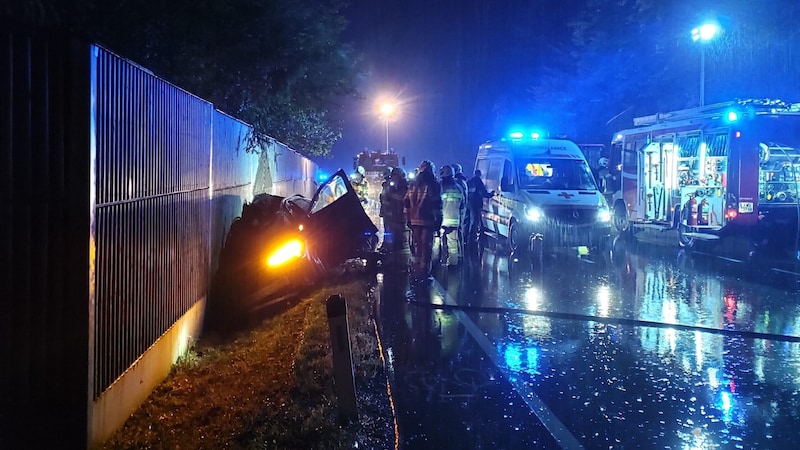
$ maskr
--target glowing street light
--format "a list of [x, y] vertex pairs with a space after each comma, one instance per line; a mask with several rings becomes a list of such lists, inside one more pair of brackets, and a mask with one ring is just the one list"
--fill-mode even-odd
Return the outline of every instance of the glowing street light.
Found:
[[691, 33], [693, 42], [697, 42], [700, 41], [701, 49], [701, 59], [700, 82], [700, 106], [704, 106], [705, 86], [705, 47], [704, 43], [713, 39], [720, 31], [719, 25], [715, 23], [707, 23], [693, 29]]
[[389, 120], [393, 117], [397, 110], [396, 104], [386, 101], [380, 104], [379, 109], [379, 113], [383, 118], [385, 123], [386, 139], [386, 152], [389, 153]]

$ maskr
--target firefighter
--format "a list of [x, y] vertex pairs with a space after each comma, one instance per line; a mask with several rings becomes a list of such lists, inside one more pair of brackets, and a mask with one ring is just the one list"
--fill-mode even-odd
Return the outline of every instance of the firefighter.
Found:
[[463, 239], [461, 233], [461, 220], [465, 213], [466, 207], [466, 191], [454, 177], [454, 172], [451, 166], [446, 165], [441, 168], [440, 174], [441, 178], [441, 193], [443, 208], [443, 218], [442, 222], [443, 232], [441, 236], [441, 250], [440, 258], [442, 263], [450, 267], [455, 267], [460, 265], [463, 259]]
[[[407, 240], [408, 229], [405, 222], [407, 222], [404, 210], [404, 199], [408, 189], [405, 172], [402, 168], [394, 167], [391, 172], [387, 189], [382, 201], [382, 207], [385, 231], [385, 236], [388, 235], [389, 239], [385, 241], [384, 246], [388, 245], [386, 252], [392, 255], [391, 261], [401, 263], [401, 255], [407, 255]], [[407, 261], [401, 265], [405, 267]]]
[[598, 164], [597, 168], [593, 170], [599, 191], [606, 197], [606, 200], [610, 202], [613, 195], [618, 189], [618, 171], [614, 168], [609, 167], [609, 158], [604, 156], [598, 159]]
[[350, 175], [350, 180], [357, 195], [359, 199], [363, 204], [368, 202], [369, 185], [366, 176], [366, 172], [363, 166], [358, 166], [356, 171]]
[[467, 179], [463, 172], [463, 168], [461, 164], [456, 163], [452, 165], [455, 179], [461, 186], [465, 194], [465, 207], [462, 215], [460, 220], [461, 226], [461, 233], [462, 245], [468, 234], [467, 223], [467, 217], [468, 213], [466, 208], [468, 188], [467, 183]]
[[481, 170], [476, 169], [472, 178], [467, 183], [468, 187], [467, 204], [467, 238], [465, 238], [467, 248], [473, 248], [477, 242], [478, 234], [480, 229], [481, 217], [481, 212], [483, 205], [484, 198], [491, 198], [495, 192], [488, 192], [481, 178], [482, 174]]
[[434, 236], [437, 230], [441, 229], [442, 221], [442, 210], [441, 187], [436, 177], [434, 164], [428, 160], [424, 160], [420, 163], [418, 175], [409, 187], [404, 199], [404, 206], [408, 226], [411, 230], [413, 263], [412, 270], [413, 279], [418, 282], [431, 279], [431, 264]]
[[384, 253], [388, 252], [391, 243], [392, 237], [388, 231], [386, 225], [387, 208], [389, 207], [389, 198], [388, 198], [391, 181], [390, 180], [392, 171], [392, 167], [387, 167], [383, 170], [382, 177], [381, 190], [379, 194], [379, 216], [382, 220], [383, 236], [383, 241], [377, 252]]

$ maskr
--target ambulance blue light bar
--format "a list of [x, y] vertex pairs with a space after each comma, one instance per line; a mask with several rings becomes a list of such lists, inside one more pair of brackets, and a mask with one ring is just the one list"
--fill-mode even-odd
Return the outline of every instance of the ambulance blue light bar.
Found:
[[[509, 137], [513, 140], [517, 141], [522, 140], [525, 136], [524, 132], [519, 131], [515, 131], [510, 133], [509, 132]], [[530, 135], [530, 139], [533, 140], [537, 140], [541, 138], [541, 134], [538, 132], [532, 132]]]

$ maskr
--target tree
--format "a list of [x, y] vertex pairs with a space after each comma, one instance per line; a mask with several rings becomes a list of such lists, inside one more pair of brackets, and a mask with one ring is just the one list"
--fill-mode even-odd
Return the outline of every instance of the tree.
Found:
[[568, 133], [582, 140], [592, 139], [607, 142], [612, 132], [632, 126], [632, 117], [699, 105], [700, 44], [691, 41], [690, 30], [712, 16], [720, 21], [724, 31], [718, 39], [705, 44], [706, 60], [705, 89], [706, 104], [741, 98], [780, 98], [787, 101], [798, 101], [791, 96], [800, 90], [800, 67], [795, 62], [800, 36], [794, 24], [800, 15], [800, 3], [793, 0], [777, 0], [755, 10], [750, 0], [733, 0], [708, 2], [699, 8], [697, 2], [690, 0], [667, 2], [652, 0], [589, 0], [581, 3], [572, 22], [571, 52], [562, 55], [560, 64], [549, 63], [549, 70], [531, 83], [529, 102], [532, 110], [549, 110], [553, 116], [576, 127]]
[[50, 22], [79, 31], [111, 50], [144, 66], [171, 82], [213, 103], [215, 107], [252, 125], [258, 134], [271, 136], [308, 156], [327, 156], [334, 142], [341, 136], [341, 125], [332, 118], [347, 97], [357, 97], [354, 81], [357, 74], [358, 60], [351, 46], [343, 42], [340, 36], [347, 24], [341, 13], [344, 6], [343, 0], [119, 0], [112, 2], [84, 0], [61, 2], [57, 0], [21, 0], [15, 11], [25, 20], [39, 24]]

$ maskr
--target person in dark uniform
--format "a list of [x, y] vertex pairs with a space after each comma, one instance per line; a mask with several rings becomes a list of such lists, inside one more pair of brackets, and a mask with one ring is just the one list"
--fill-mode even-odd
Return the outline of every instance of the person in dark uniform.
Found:
[[413, 277], [417, 282], [431, 277], [431, 262], [435, 232], [440, 229], [442, 224], [442, 209], [441, 188], [435, 174], [435, 166], [431, 161], [425, 160], [420, 163], [419, 173], [410, 186], [404, 199], [404, 208], [408, 225], [411, 230], [413, 263], [412, 270]]
[[[381, 208], [383, 215], [385, 234], [389, 236], [384, 245], [386, 252], [391, 255], [391, 261], [399, 263], [401, 255], [406, 251], [408, 230], [404, 207], [404, 202], [405, 196], [408, 190], [408, 185], [405, 172], [402, 168], [396, 167], [391, 170], [391, 173], [387, 185], [386, 193], [382, 195], [382, 201]], [[407, 264], [407, 259], [403, 265]]]
[[480, 170], [476, 169], [472, 178], [468, 180], [467, 184], [468, 188], [467, 203], [467, 238], [465, 238], [465, 243], [468, 249], [474, 247], [477, 242], [481, 218], [481, 212], [484, 200], [492, 197], [493, 193], [488, 192], [481, 178], [482, 174]]

